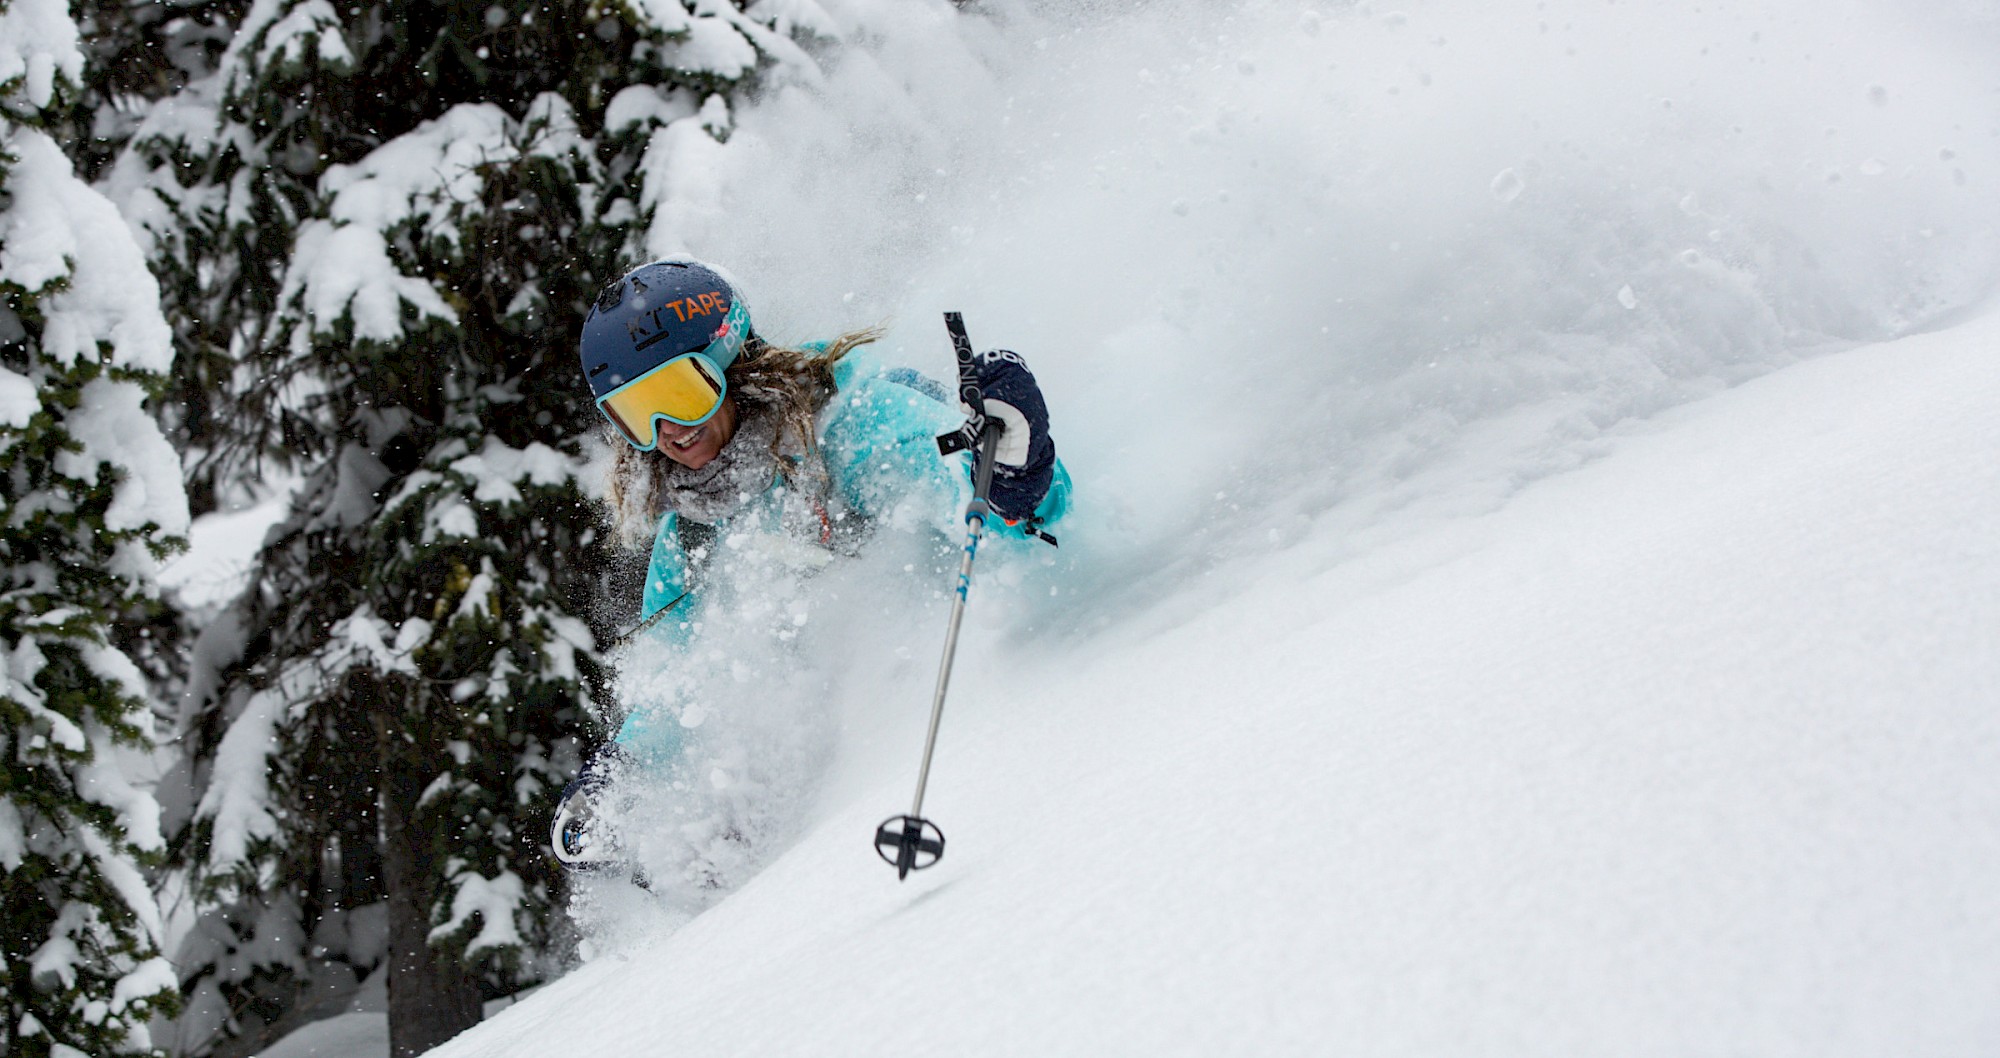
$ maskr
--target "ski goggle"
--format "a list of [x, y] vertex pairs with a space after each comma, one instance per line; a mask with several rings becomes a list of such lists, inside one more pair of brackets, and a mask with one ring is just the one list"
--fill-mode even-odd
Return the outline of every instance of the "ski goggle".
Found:
[[600, 410], [634, 447], [643, 451], [654, 451], [657, 441], [656, 421], [662, 418], [682, 426], [699, 426], [719, 411], [728, 385], [723, 371], [704, 350], [676, 356], [612, 390], [596, 402]]

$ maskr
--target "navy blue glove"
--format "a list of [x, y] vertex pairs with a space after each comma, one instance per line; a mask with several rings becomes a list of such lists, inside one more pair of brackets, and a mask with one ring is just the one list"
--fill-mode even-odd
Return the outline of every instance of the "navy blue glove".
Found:
[[1049, 435], [1047, 409], [1039, 386], [1019, 355], [1008, 350], [988, 350], [974, 356], [975, 374], [982, 394], [985, 414], [1002, 422], [1006, 428], [998, 444], [989, 501], [993, 511], [1011, 522], [1031, 517], [1050, 487], [1054, 475], [1055, 447]]

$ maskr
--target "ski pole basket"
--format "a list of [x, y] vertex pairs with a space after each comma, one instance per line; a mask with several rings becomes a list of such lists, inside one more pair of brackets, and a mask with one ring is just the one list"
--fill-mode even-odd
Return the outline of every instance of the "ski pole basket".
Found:
[[935, 824], [919, 817], [906, 815], [893, 817], [879, 825], [874, 839], [878, 855], [898, 870], [899, 880], [906, 877], [910, 871], [924, 869], [933, 865], [941, 858], [945, 841], [943, 834]]

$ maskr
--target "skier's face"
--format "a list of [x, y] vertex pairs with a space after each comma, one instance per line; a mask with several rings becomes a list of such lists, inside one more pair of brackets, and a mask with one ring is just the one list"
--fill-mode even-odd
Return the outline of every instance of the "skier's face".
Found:
[[674, 461], [691, 469], [699, 469], [711, 461], [732, 438], [737, 426], [738, 416], [733, 400], [725, 397], [714, 415], [698, 426], [687, 426], [662, 419], [656, 420], [657, 449]]

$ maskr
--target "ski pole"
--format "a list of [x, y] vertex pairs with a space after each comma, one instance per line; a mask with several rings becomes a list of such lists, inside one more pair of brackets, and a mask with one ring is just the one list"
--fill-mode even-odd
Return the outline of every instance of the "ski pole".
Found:
[[688, 598], [691, 593], [685, 591], [631, 627], [615, 634], [611, 646], [615, 648], [625, 644], [641, 633], [659, 625], [680, 603]]
[[963, 323], [962, 314], [948, 311], [945, 316], [947, 330], [953, 345], [961, 401], [970, 411], [968, 419], [958, 430], [939, 436], [937, 442], [941, 455], [947, 455], [979, 445], [988, 421], [984, 414], [983, 396], [977, 378], [973, 349]]
[[972, 446], [976, 453], [973, 496], [966, 509], [967, 536], [935, 690], [930, 721], [912, 808], [907, 815], [893, 817], [878, 826], [874, 841], [879, 855], [897, 868], [899, 880], [906, 879], [909, 871], [931, 866], [941, 858], [944, 845], [943, 833], [921, 813], [967, 600], [972, 569], [985, 527], [994, 462], [1004, 423], [983, 415], [983, 398], [976, 377], [971, 346], [959, 313], [946, 313], [946, 323], [957, 356], [961, 397], [973, 412], [962, 429], [938, 437], [940, 451], [947, 454]]

